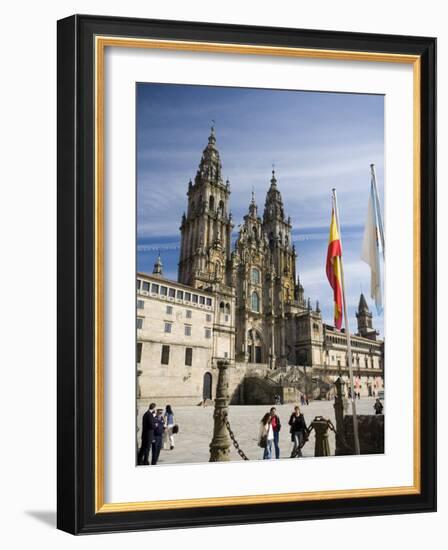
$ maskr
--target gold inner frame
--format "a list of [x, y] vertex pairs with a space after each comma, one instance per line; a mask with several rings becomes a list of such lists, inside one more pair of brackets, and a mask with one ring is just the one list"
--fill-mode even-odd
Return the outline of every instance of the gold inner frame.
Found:
[[[395, 54], [294, 48], [168, 40], [138, 39], [103, 36], [95, 36], [95, 261], [95, 497], [95, 513], [171, 509], [234, 505], [288, 502], [419, 494], [421, 490], [421, 473], [420, 440], [421, 436], [420, 413], [420, 273], [421, 266], [420, 165], [421, 147], [420, 140], [421, 106], [420, 94], [421, 84], [421, 65], [420, 56]], [[156, 501], [113, 503], [104, 503], [104, 208], [104, 56], [106, 47], [143, 48], [169, 50], [295, 57], [305, 58], [413, 64], [413, 209], [414, 229], [413, 238], [414, 248], [413, 281], [414, 340], [413, 347], [413, 456], [414, 460], [413, 475], [413, 484], [409, 486], [272, 494], [217, 497]]]

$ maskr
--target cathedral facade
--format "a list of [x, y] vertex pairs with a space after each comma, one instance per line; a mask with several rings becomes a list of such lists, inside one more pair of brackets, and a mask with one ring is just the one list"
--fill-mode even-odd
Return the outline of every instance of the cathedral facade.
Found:
[[[214, 397], [218, 361], [224, 359], [231, 363], [231, 389], [234, 403], [251, 401], [251, 389], [243, 386], [256, 377], [265, 381], [268, 387], [295, 386], [318, 397], [339, 376], [348, 377], [345, 333], [323, 323], [318, 301], [312, 307], [310, 297], [306, 301], [303, 287], [296, 272], [297, 256], [293, 242], [291, 219], [286, 213], [274, 170], [269, 182], [263, 210], [259, 212], [253, 193], [245, 216], [238, 228], [235, 243], [232, 247], [233, 222], [230, 207], [231, 190], [229, 181], [224, 181], [213, 127], [194, 179], [188, 182], [187, 205], [180, 224], [181, 240], [177, 282], [164, 279], [160, 257], [151, 275], [139, 273], [137, 279], [137, 300], [143, 307], [138, 310], [137, 331], [137, 359], [138, 391], [141, 398], [177, 403], [194, 404]], [[356, 391], [371, 396], [384, 387], [384, 342], [378, 339], [365, 298], [361, 295], [357, 316], [358, 333], [351, 337]], [[172, 329], [173, 307], [177, 310], [175, 317], [182, 329]], [[167, 350], [175, 350], [171, 364], [167, 363]], [[307, 380], [304, 390], [303, 377]]]

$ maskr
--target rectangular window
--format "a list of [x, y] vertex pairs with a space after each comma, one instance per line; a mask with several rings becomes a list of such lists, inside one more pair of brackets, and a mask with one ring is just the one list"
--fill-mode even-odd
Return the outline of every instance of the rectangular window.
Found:
[[149, 289], [150, 287], [149, 282], [147, 282], [143, 281], [142, 288], [143, 291], [148, 291], [149, 293]]
[[170, 346], [166, 345], [162, 345], [161, 358], [161, 364], [165, 365], [169, 365]]
[[205, 303], [205, 298], [204, 296], [200, 296], [200, 304], [204, 305]]
[[191, 325], [185, 325], [185, 336], [191, 336], [191, 327], [192, 329]]
[[171, 288], [169, 288], [169, 297], [170, 297], [174, 298], [175, 296], [175, 289]]
[[209, 328], [205, 328], [205, 337], [206, 339], [210, 339], [211, 337], [211, 329]]
[[143, 318], [137, 318], [137, 329], [142, 329], [143, 327]]
[[211, 322], [212, 318], [212, 315], [210, 314], [206, 314], [206, 322]]
[[140, 289], [141, 287], [141, 281], [139, 280], [137, 280], [137, 289]]
[[185, 292], [185, 300], [187, 301], [191, 301], [191, 293], [189, 292]]
[[137, 343], [136, 356], [136, 362], [139, 363], [141, 362], [142, 350], [142, 343]]
[[228, 352], [224, 352], [224, 358], [228, 358]]
[[228, 322], [229, 320], [229, 315], [225, 315], [225, 322]]
[[186, 318], [190, 319], [191, 317], [192, 319], [192, 311], [190, 310], [186, 310]]
[[159, 285], [153, 283], [151, 288], [151, 292], [157, 294], [159, 293]]
[[144, 301], [142, 300], [137, 300], [137, 309], [144, 309]]
[[193, 297], [193, 303], [198, 303], [198, 295], [193, 294], [192, 299]]
[[173, 307], [169, 305], [167, 305], [166, 308], [166, 313], [170, 315], [172, 315], [173, 311]]
[[184, 292], [180, 290], [177, 290], [177, 299], [183, 300]]
[[164, 332], [167, 333], [171, 333], [172, 331], [172, 323], [168, 322], [165, 322]]
[[192, 366], [192, 363], [193, 349], [187, 347], [185, 350], [185, 365], [188, 366]]
[[161, 286], [160, 289], [160, 295], [165, 296], [167, 296], [167, 291], [168, 291], [167, 287], [163, 286]]
[[212, 306], [212, 300], [211, 298], [207, 298], [206, 303], [207, 306]]

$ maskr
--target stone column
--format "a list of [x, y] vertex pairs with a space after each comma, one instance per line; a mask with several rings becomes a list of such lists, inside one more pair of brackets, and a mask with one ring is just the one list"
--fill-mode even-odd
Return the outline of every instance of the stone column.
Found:
[[229, 363], [226, 361], [218, 361], [218, 369], [219, 371], [216, 392], [214, 415], [214, 426], [213, 437], [210, 446], [210, 462], [225, 461], [230, 461], [230, 452], [231, 440], [226, 426], [224, 422], [224, 416], [228, 415], [229, 393], [229, 375], [228, 371]]

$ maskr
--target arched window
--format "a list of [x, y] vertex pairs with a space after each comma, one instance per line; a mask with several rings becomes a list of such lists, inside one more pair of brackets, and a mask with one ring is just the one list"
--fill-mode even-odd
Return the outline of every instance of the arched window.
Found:
[[220, 312], [224, 313], [222, 312], [224, 312], [224, 308], [225, 308], [224, 302], [221, 302], [219, 308], [220, 306]]
[[225, 306], [225, 310], [226, 314], [230, 315], [231, 311], [230, 304], [227, 303]]
[[214, 209], [214, 198], [212, 194], [209, 199], [209, 208], [212, 212]]
[[261, 283], [260, 282], [260, 273], [258, 269], [256, 268], [252, 268], [251, 273], [251, 277], [252, 283], [257, 284]]
[[259, 295], [255, 292], [253, 292], [252, 295], [251, 299], [252, 303], [252, 310], [256, 312], [259, 312], [260, 310], [260, 300]]
[[219, 210], [222, 216], [223, 214], [224, 216], [224, 202], [221, 200], [219, 203]]

